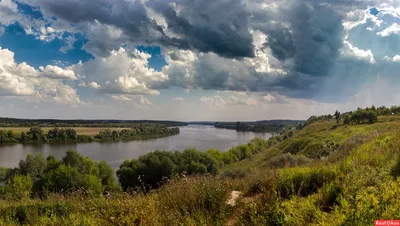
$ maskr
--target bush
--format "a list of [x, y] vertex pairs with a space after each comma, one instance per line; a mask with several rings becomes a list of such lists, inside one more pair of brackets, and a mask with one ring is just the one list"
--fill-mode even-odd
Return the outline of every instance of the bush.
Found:
[[122, 164], [117, 172], [118, 178], [124, 190], [131, 188], [136, 188], [143, 186], [147, 189], [161, 187], [164, 178], [171, 179], [175, 177], [175, 175], [180, 174], [185, 172], [190, 175], [193, 174], [206, 174], [204, 173], [216, 174], [218, 169], [218, 162], [207, 154], [193, 149], [187, 149], [182, 152], [157, 151], [141, 156], [137, 159], [127, 160]]
[[29, 175], [25, 176], [21, 175], [15, 175], [13, 178], [8, 181], [7, 182], [3, 189], [3, 193], [2, 195], [4, 199], [12, 201], [26, 200], [30, 197], [33, 184], [30, 176]]

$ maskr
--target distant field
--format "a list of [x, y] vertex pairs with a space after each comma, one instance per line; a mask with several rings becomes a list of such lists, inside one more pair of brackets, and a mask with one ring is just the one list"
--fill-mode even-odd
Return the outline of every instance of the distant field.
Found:
[[399, 121], [400, 120], [400, 116], [396, 115], [391, 115], [393, 116], [378, 116], [378, 121], [381, 122], [397, 121]]
[[[112, 130], [116, 130], [127, 129], [125, 128], [118, 128], [100, 127], [70, 127], [73, 129], [80, 135], [95, 135], [99, 133], [99, 131], [108, 129]], [[28, 127], [0, 127], [0, 130], [12, 130], [14, 133], [19, 135], [21, 132], [25, 132], [29, 131], [30, 128]], [[53, 127], [41, 127], [44, 132], [47, 133], [49, 130], [55, 128]]]

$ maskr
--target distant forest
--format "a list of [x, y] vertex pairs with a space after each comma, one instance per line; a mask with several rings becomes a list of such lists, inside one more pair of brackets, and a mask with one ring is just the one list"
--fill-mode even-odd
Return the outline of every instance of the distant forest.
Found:
[[12, 118], [0, 117], [0, 127], [116, 127], [129, 128], [141, 123], [153, 123], [158, 124], [165, 125], [169, 127], [178, 126], [184, 126], [188, 124], [184, 122], [174, 121], [167, 121], [159, 120], [161, 121], [153, 120], [68, 120], [46, 119], [24, 119]]
[[242, 131], [263, 132], [278, 132], [285, 128], [289, 126], [298, 125], [304, 122], [303, 120], [262, 120], [264, 121], [246, 122], [219, 122], [215, 123], [215, 127], [217, 128], [234, 129], [238, 131]]

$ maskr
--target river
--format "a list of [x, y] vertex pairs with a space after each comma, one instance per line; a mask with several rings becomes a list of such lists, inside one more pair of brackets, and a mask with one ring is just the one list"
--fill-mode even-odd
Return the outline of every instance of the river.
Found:
[[268, 133], [239, 132], [232, 130], [216, 128], [212, 126], [198, 125], [189, 125], [180, 127], [180, 134], [167, 137], [148, 140], [119, 142], [99, 143], [95, 142], [91, 143], [65, 144], [48, 144], [30, 145], [17, 144], [0, 146], [0, 166], [8, 168], [17, 166], [21, 159], [25, 159], [28, 154], [41, 152], [45, 156], [52, 155], [59, 159], [61, 159], [65, 152], [70, 149], [76, 150], [83, 155], [88, 157], [96, 161], [105, 160], [116, 170], [125, 159], [132, 159], [155, 150], [183, 150], [187, 148], [194, 148], [198, 150], [205, 151], [212, 147], [223, 151], [229, 150], [233, 146], [246, 143], [256, 137], [267, 139], [273, 135]]

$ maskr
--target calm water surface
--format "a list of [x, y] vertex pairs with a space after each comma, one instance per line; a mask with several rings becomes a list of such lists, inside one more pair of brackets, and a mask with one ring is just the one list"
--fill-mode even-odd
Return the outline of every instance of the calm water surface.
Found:
[[96, 161], [105, 160], [116, 170], [125, 159], [137, 158], [142, 155], [155, 150], [182, 150], [186, 148], [195, 148], [202, 151], [206, 151], [210, 148], [214, 148], [225, 151], [234, 146], [246, 143], [255, 137], [268, 138], [273, 135], [268, 133], [238, 132], [234, 130], [221, 129], [211, 126], [193, 125], [180, 127], [180, 134], [178, 135], [162, 138], [140, 141], [117, 142], [107, 143], [96, 143], [64, 144], [55, 144], [25, 145], [19, 144], [0, 146], [0, 166], [9, 168], [17, 166], [20, 160], [25, 158], [29, 153], [36, 153], [41, 152], [45, 156], [52, 155], [59, 159], [64, 155], [65, 151], [72, 149], [76, 150], [80, 153]]

